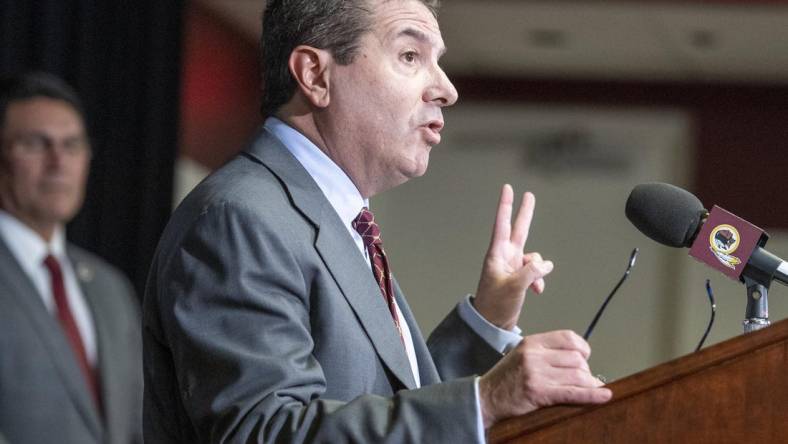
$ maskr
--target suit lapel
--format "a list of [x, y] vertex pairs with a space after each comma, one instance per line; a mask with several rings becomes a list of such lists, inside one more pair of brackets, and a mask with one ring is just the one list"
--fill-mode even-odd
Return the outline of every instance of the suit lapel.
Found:
[[380, 288], [375, 281], [371, 271], [361, 254], [356, 251], [356, 247], [347, 231], [334, 213], [337, 222], [328, 221], [329, 229], [324, 225], [319, 232], [316, 247], [327, 266], [370, 337], [378, 353], [390, 369], [408, 389], [415, 388], [415, 382], [407, 356], [400, 337], [392, 321], [390, 312], [381, 294]]
[[261, 135], [247, 153], [262, 163], [282, 181], [295, 206], [315, 227], [317, 233], [315, 247], [347, 301], [354, 311], [380, 358], [406, 388], [415, 388], [415, 383], [407, 356], [399, 336], [391, 321], [391, 316], [371, 272], [362, 255], [358, 253], [354, 242], [347, 229], [315, 183], [303, 167], [277, 139], [264, 130]]
[[393, 280], [395, 297], [398, 305], [409, 328], [413, 343], [415, 352], [419, 365], [419, 370], [421, 385], [425, 386], [440, 382], [440, 378], [431, 355], [430, 354], [420, 330], [406, 300], [395, 278]]
[[22, 308], [45, 346], [62, 381], [77, 409], [96, 438], [100, 441], [101, 433], [101, 423], [88, 391], [87, 385], [77, 363], [70, 346], [61, 331], [61, 327], [45, 307], [37, 290], [29, 279], [4, 242], [0, 241], [0, 278], [10, 286], [10, 295]]
[[116, 391], [123, 385], [111, 383], [115, 380], [114, 375], [123, 374], [117, 367], [123, 363], [110, 358], [112, 348], [117, 342], [113, 340], [117, 328], [110, 324], [110, 317], [101, 315], [112, 308], [105, 305], [106, 299], [95, 277], [95, 270], [88, 262], [83, 260], [75, 250], [69, 247], [68, 254], [74, 268], [77, 279], [90, 311], [95, 330], [97, 354], [97, 369], [99, 376], [99, 383], [102, 406], [105, 417], [105, 424], [110, 425], [116, 423], [114, 416], [119, 412], [113, 403], [118, 398]]

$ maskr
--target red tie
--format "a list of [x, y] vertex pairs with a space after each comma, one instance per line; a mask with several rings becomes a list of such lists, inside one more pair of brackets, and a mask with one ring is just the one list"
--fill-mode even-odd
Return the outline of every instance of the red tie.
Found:
[[378, 284], [384, 298], [389, 308], [392, 318], [402, 340], [404, 341], [396, 308], [390, 270], [382, 244], [379, 227], [374, 220], [374, 215], [365, 206], [352, 223], [353, 228], [361, 235], [364, 245], [372, 262], [372, 269], [373, 275]]
[[100, 413], [101, 407], [98, 376], [88, 361], [86, 352], [78, 329], [74, 318], [71, 312], [66, 294], [61, 268], [57, 259], [53, 255], [48, 255], [44, 261], [44, 265], [48, 268], [51, 278], [52, 291], [57, 308], [57, 316], [69, 342], [79, 365], [85, 378], [95, 404]]

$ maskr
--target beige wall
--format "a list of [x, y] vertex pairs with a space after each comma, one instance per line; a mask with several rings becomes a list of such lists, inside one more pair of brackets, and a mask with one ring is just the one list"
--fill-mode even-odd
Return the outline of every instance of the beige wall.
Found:
[[[602, 301], [622, 275], [632, 247], [640, 247], [640, 256], [633, 274], [612, 302], [591, 339], [593, 370], [610, 378], [619, 378], [691, 351], [704, 331], [709, 310], [703, 287], [705, 277], [711, 277], [718, 301], [718, 320], [708, 343], [738, 335], [744, 308], [744, 287], [694, 262], [685, 251], [661, 246], [641, 235], [624, 216], [624, 203], [634, 184], [650, 181], [666, 181], [685, 187], [690, 183], [692, 130], [688, 116], [676, 110], [630, 110], [488, 106], [465, 103], [447, 112], [444, 142], [433, 150], [427, 175], [374, 198], [371, 205], [383, 228], [383, 236], [395, 273], [424, 331], [429, 332], [463, 295], [474, 291], [489, 237], [500, 185], [511, 182], [516, 192], [533, 191], [538, 201], [528, 247], [555, 261], [556, 267], [542, 296], [529, 295], [520, 326], [528, 333], [568, 327], [582, 334]], [[772, 319], [788, 316], [788, 290], [777, 285], [772, 296]], [[770, 243], [775, 252], [788, 251], [788, 235]], [[549, 157], [557, 150], [566, 150], [566, 157], [541, 162], [530, 156]], [[562, 134], [571, 134], [565, 145], [546, 143]], [[586, 161], [573, 166], [572, 157], [584, 157]]]

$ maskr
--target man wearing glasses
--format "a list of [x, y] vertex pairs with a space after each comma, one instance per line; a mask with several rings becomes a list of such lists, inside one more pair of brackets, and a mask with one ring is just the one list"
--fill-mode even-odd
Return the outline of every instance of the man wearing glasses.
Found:
[[141, 441], [141, 351], [138, 310], [130, 283], [121, 273], [97, 257], [68, 243], [65, 238], [65, 225], [81, 208], [91, 156], [91, 150], [78, 97], [70, 87], [56, 77], [44, 74], [31, 74], [2, 80], [0, 84], [0, 335], [0, 430], [11, 443], [124, 443]]

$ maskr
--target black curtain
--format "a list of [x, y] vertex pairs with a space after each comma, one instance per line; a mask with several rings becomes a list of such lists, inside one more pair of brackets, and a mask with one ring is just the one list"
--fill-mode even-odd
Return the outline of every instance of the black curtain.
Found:
[[183, 0], [0, 0], [0, 69], [5, 73], [16, 73], [28, 70], [43, 70], [59, 75], [76, 88], [85, 106], [87, 123], [93, 144], [93, 158], [85, 203], [79, 215], [68, 225], [68, 236], [71, 241], [102, 256], [125, 272], [132, 280], [141, 296], [152, 255], [171, 208], [174, 159], [177, 151], [181, 40]]

